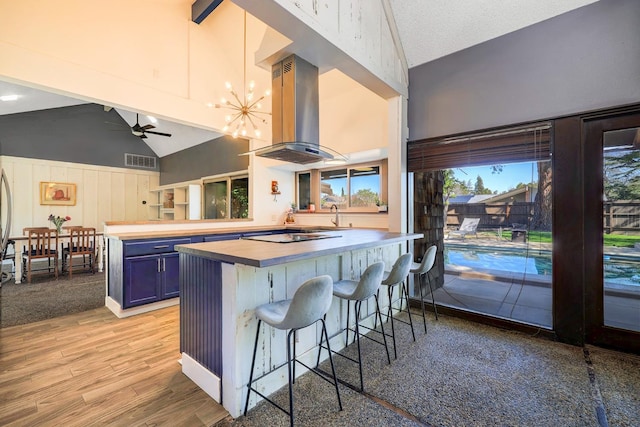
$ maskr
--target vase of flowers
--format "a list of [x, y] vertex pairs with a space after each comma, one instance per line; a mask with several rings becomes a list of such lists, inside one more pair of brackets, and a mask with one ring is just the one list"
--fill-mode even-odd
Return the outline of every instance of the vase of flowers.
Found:
[[72, 219], [71, 218], [70, 216], [60, 217], [62, 216], [55, 216], [51, 213], [48, 218], [48, 220], [54, 224], [56, 229], [59, 235], [61, 232], [61, 228], [63, 223]]

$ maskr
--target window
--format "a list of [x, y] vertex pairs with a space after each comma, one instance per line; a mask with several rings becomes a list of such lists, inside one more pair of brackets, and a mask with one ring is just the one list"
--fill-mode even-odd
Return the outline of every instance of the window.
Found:
[[248, 218], [249, 210], [249, 200], [248, 196], [249, 183], [248, 176], [241, 176], [237, 177], [227, 177], [209, 180], [204, 182], [204, 219], [229, 219]]
[[329, 210], [334, 203], [341, 211], [366, 212], [377, 212], [377, 204], [386, 202], [387, 187], [386, 176], [386, 159], [374, 163], [353, 165], [344, 168], [304, 171], [296, 172], [296, 192], [297, 198], [296, 202], [300, 210], [307, 210], [310, 204], [321, 210]]
[[312, 194], [311, 196], [312, 189], [311, 184], [311, 172], [301, 172], [297, 174], [297, 184], [298, 206], [299, 210], [308, 210], [311, 203]]

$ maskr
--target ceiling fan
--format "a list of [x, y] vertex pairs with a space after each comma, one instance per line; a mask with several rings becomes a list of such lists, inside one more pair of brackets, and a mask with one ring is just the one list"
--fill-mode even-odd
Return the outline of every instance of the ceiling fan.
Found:
[[146, 133], [158, 135], [162, 136], [171, 137], [171, 134], [167, 133], [159, 132], [149, 130], [155, 128], [155, 125], [149, 124], [142, 126], [139, 124], [138, 115], [136, 112], [136, 124], [130, 128], [133, 135], [138, 137], [142, 139], [147, 138]]

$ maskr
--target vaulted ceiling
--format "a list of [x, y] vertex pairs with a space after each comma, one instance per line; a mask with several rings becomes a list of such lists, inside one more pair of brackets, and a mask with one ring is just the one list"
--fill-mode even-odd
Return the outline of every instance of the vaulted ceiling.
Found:
[[[382, 0], [390, 3], [407, 65], [411, 68], [550, 18], [597, 1], [595, 0], [512, 0], [508, 1], [486, 0], [416, 0], [409, 2], [405, 0]], [[0, 102], [0, 115], [79, 104], [86, 102], [71, 98], [37, 90], [0, 81], [0, 96], [14, 93], [22, 96], [20, 102]], [[173, 134], [172, 138], [150, 135], [144, 140], [159, 157], [163, 156], [215, 138], [221, 135], [216, 133], [165, 121], [161, 121], [156, 125], [159, 130]], [[118, 108], [119, 113], [129, 125], [135, 124], [135, 114]], [[221, 2], [206, 0], [211, 5]]]

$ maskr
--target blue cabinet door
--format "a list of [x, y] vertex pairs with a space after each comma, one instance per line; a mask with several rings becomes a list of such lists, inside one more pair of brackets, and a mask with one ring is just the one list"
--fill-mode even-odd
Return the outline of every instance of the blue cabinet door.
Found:
[[144, 256], [125, 258], [124, 267], [125, 272], [124, 283], [124, 308], [127, 308], [156, 301], [160, 299], [160, 289], [159, 256], [155, 255]]
[[163, 287], [162, 295], [162, 299], [175, 297], [179, 296], [179, 255], [178, 252], [162, 256], [162, 289]]

